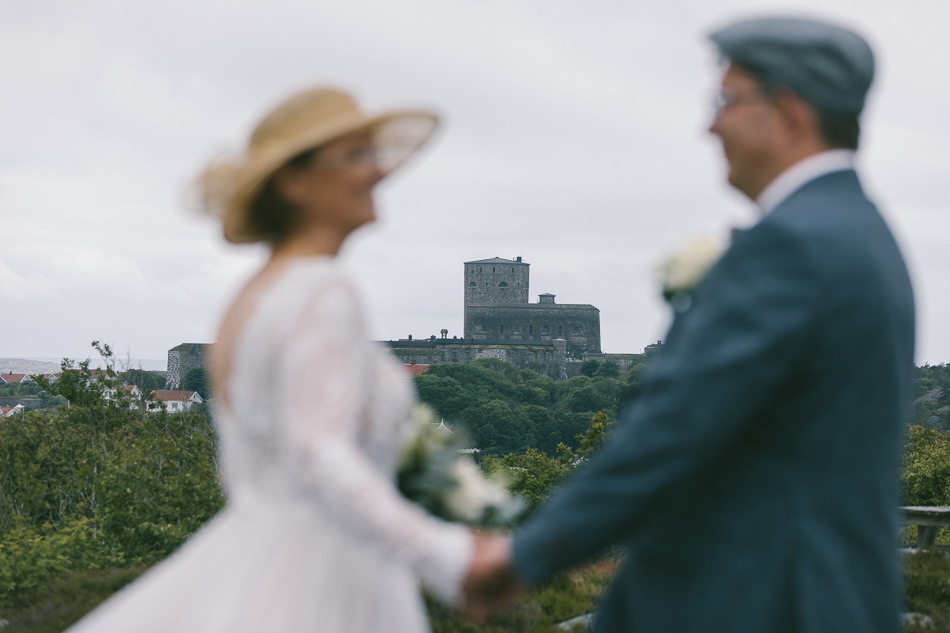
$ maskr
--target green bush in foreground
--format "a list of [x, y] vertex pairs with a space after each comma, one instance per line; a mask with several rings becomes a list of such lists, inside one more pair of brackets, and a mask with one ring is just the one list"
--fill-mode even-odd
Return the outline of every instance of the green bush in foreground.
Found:
[[9, 605], [5, 605], [0, 615], [9, 622], [9, 627], [4, 629], [4, 633], [59, 633], [114, 593], [133, 580], [148, 568], [140, 564], [126, 568], [106, 569], [64, 573], [36, 590], [23, 593]]
[[0, 597], [8, 599], [18, 591], [36, 589], [43, 586], [49, 579], [65, 571], [76, 569], [95, 569], [122, 565], [124, 561], [122, 554], [102, 539], [98, 538], [89, 520], [84, 518], [71, 518], [54, 529], [51, 525], [34, 526], [22, 518], [17, 518], [0, 536]]
[[[86, 360], [75, 370], [67, 359], [57, 381], [35, 378], [48, 392], [69, 402], [51, 412], [34, 412], [3, 419], [0, 429], [0, 616], [21, 592], [33, 591], [63, 572], [114, 568], [135, 563], [150, 564], [167, 556], [224, 504], [217, 473], [215, 435], [207, 416], [188, 414], [148, 413], [130, 396], [110, 364], [105, 370], [90, 370]], [[113, 358], [108, 347], [94, 344], [108, 363]]]

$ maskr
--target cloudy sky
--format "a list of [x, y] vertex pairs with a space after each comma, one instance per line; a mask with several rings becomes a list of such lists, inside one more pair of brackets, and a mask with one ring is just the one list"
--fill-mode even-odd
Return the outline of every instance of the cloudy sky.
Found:
[[950, 298], [944, 278], [950, 267], [949, 77], [950, 4], [944, 0], [852, 0], [782, 3], [769, 0], [668, 0], [650, 3], [613, 0], [168, 0], [150, 3], [119, 0], [1, 0], [0, 16], [0, 358], [87, 358], [92, 340], [105, 340], [134, 364], [163, 369], [167, 350], [181, 342], [210, 342], [228, 300], [266, 255], [260, 248], [225, 245], [214, 220], [187, 210], [187, 184], [209, 158], [240, 147], [252, 125], [276, 100], [304, 86], [323, 82], [348, 88], [371, 112], [395, 106], [425, 106], [441, 112], [444, 124], [426, 153], [381, 187], [378, 222], [352, 237], [341, 258], [361, 286], [376, 339], [462, 334], [463, 261], [521, 256], [531, 264], [531, 295], [553, 292], [560, 303], [590, 303], [601, 309], [603, 350], [634, 353], [663, 336], [670, 316], [659, 298], [653, 268], [665, 255], [696, 235], [724, 239], [730, 227], [754, 222], [754, 209], [724, 184], [724, 166], [718, 146], [706, 132], [719, 68], [705, 33], [749, 12], [808, 13], [847, 22], [865, 34], [878, 53], [879, 71], [866, 114], [860, 166], [866, 187], [883, 208], [907, 256], [916, 286], [919, 313], [918, 364], [950, 362]]

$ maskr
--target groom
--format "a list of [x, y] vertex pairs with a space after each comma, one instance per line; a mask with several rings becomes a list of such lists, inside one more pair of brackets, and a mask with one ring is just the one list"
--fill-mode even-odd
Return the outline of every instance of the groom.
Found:
[[569, 481], [513, 539], [481, 538], [466, 588], [474, 610], [519, 585], [533, 586], [619, 542], [626, 546], [626, 561], [602, 602], [594, 631], [882, 633], [899, 631], [899, 579], [897, 541], [898, 464], [902, 427], [911, 392], [914, 337], [914, 303], [906, 267], [889, 229], [863, 191], [853, 167], [861, 113], [875, 66], [869, 45], [852, 31], [813, 20], [766, 18], [732, 24], [710, 35], [726, 62], [712, 133], [722, 141], [730, 183], [759, 206], [761, 221], [740, 236], [694, 291], [689, 308], [677, 315], [635, 405], [622, 418], [601, 454]]

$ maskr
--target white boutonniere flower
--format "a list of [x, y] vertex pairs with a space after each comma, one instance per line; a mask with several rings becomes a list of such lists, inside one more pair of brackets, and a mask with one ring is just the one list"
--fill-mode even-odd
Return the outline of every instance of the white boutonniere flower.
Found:
[[448, 429], [428, 406], [418, 403], [411, 413], [411, 434], [404, 446], [397, 468], [397, 484], [400, 491], [406, 498], [421, 506], [434, 515], [446, 520], [484, 527], [498, 527], [510, 522], [522, 514], [525, 506], [523, 499], [508, 495], [504, 475], [499, 472], [487, 478], [464, 450], [470, 448], [470, 443], [461, 429]]
[[723, 247], [709, 238], [696, 238], [685, 244], [683, 248], [662, 262], [657, 269], [664, 299], [669, 303], [675, 312], [680, 313], [688, 309], [692, 301], [691, 294], [722, 254]]

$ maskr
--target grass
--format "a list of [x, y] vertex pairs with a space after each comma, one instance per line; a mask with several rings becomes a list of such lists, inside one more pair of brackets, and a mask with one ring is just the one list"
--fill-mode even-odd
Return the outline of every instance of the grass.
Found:
[[[561, 622], [594, 611], [601, 595], [616, 571], [617, 562], [599, 562], [559, 576], [549, 584], [528, 594], [511, 609], [490, 618], [483, 624], [475, 624], [451, 609], [431, 600], [427, 600], [433, 633], [518, 633], [528, 631], [539, 633], [564, 633], [556, 625]], [[71, 572], [59, 576], [39, 589], [19, 594], [10, 605], [4, 605], [1, 615], [9, 623], [2, 633], [59, 633], [113, 593], [121, 588], [148, 568], [144, 564], [127, 568]], [[950, 555], [944, 547], [928, 551], [904, 554], [905, 598], [905, 611], [927, 615], [929, 623], [911, 623], [904, 628], [905, 633], [950, 633]]]
[[[537, 633], [564, 633], [554, 625], [560, 622], [594, 610], [600, 594], [613, 576], [615, 565], [608, 563], [597, 563], [558, 577], [554, 582], [529, 594], [510, 610], [491, 618], [483, 625], [476, 625], [451, 609], [428, 599], [433, 633], [508, 633], [518, 631], [533, 631]], [[127, 568], [63, 573], [39, 589], [19, 594], [11, 605], [4, 607], [0, 616], [9, 622], [7, 628], [0, 627], [4, 633], [59, 633], [147, 569], [143, 564]]]

